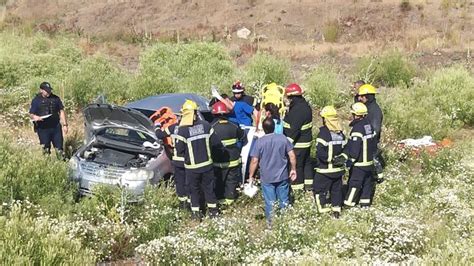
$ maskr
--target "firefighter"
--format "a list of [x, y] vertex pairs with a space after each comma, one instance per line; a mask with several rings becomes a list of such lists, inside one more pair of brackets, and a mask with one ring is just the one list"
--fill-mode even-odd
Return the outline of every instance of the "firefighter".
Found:
[[[336, 110], [333, 106], [325, 106], [320, 113], [323, 121], [323, 125], [320, 129], [316, 141], [316, 146], [317, 164], [315, 171], [313, 186], [313, 191], [317, 207], [320, 213], [324, 213], [332, 211], [335, 218], [339, 218], [343, 201], [342, 186], [342, 177], [346, 170], [341, 166], [337, 167], [333, 165], [333, 158], [341, 154], [346, 141]], [[328, 206], [327, 194], [330, 194], [331, 202], [331, 207]]]
[[[383, 113], [376, 100], [375, 95], [377, 92], [375, 87], [369, 84], [365, 84], [360, 86], [358, 90], [358, 97], [359, 101], [365, 104], [367, 108], [368, 112], [367, 116], [374, 131], [376, 135], [376, 148], [374, 156], [374, 178], [376, 183], [380, 183], [384, 181], [383, 169], [385, 166], [385, 161], [382, 155], [382, 151], [379, 147], [379, 144], [381, 136], [383, 116]], [[372, 195], [372, 201], [374, 193], [375, 195], [376, 184], [374, 184]]]
[[184, 154], [184, 165], [191, 198], [192, 219], [201, 220], [202, 216], [200, 211], [201, 191], [204, 195], [204, 199], [206, 204], [208, 216], [212, 218], [217, 216], [219, 213], [216, 196], [214, 190], [215, 182], [215, 178], [213, 170], [213, 161], [211, 155], [211, 148], [220, 147], [223, 149], [220, 139], [214, 132], [209, 123], [198, 118], [197, 113], [198, 106], [194, 101], [186, 100], [182, 107], [182, 116], [178, 131], [176, 147], [177, 154]]
[[188, 185], [186, 181], [186, 177], [184, 163], [184, 154], [182, 149], [179, 154], [176, 148], [177, 142], [179, 142], [178, 133], [179, 126], [178, 125], [178, 121], [166, 127], [162, 128], [160, 124], [157, 125], [156, 130], [156, 134], [158, 138], [163, 140], [171, 136], [171, 144], [169, 148], [172, 149], [171, 154], [171, 163], [173, 167], [174, 171], [174, 180], [176, 189], [176, 193], [178, 197], [180, 204], [180, 208], [184, 210], [190, 210], [190, 197]]
[[294, 149], [296, 157], [297, 179], [291, 185], [291, 189], [294, 191], [301, 191], [305, 188], [309, 190], [312, 189], [313, 179], [313, 171], [310, 156], [310, 149], [312, 141], [312, 110], [308, 103], [302, 96], [303, 92], [301, 87], [297, 84], [289, 84], [284, 91], [289, 101], [289, 108], [284, 118], [284, 134], [294, 146]]
[[345, 165], [351, 168], [351, 173], [349, 178], [348, 189], [343, 205], [351, 206], [355, 206], [360, 195], [360, 206], [367, 207], [371, 205], [371, 196], [373, 188], [373, 173], [374, 165], [373, 158], [376, 148], [376, 134], [373, 130], [367, 115], [367, 108], [362, 102], [352, 104], [351, 111], [353, 115], [353, 121], [349, 124], [352, 128], [348, 142], [342, 154], [334, 158], [333, 165], [338, 167]]
[[224, 150], [217, 149], [212, 151], [212, 156], [214, 163], [214, 172], [216, 179], [215, 193], [218, 200], [222, 200], [223, 204], [230, 205], [234, 202], [237, 197], [237, 188], [241, 179], [241, 159], [240, 155], [241, 151], [241, 146], [238, 145], [239, 141], [242, 142], [246, 141], [244, 131], [238, 126], [228, 121], [227, 114], [229, 114], [229, 110], [223, 102], [217, 101], [212, 107], [211, 111], [215, 118], [212, 124], [212, 128], [215, 134], [220, 138], [222, 143], [225, 148]]

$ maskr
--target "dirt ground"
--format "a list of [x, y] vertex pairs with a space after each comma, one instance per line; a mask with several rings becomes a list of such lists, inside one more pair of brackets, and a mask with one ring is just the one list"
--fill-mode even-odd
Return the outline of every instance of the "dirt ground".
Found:
[[[434, 66], [470, 60], [472, 43], [474, 36], [472, 19], [474, 7], [474, 1], [470, 0], [290, 0], [81, 0], [5, 0], [6, 8], [2, 17], [4, 23], [30, 23], [37, 30], [48, 32], [66, 31], [75, 33], [86, 38], [96, 38], [107, 42], [107, 52], [118, 57], [126, 67], [132, 69], [136, 67], [140, 50], [132, 42], [144, 39], [156, 39], [166, 41], [210, 40], [223, 42], [237, 59], [239, 65], [259, 48], [285, 56], [295, 63], [295, 70], [303, 69], [329, 57], [335, 58], [343, 64], [363, 55], [394, 47], [412, 52], [423, 65]], [[247, 39], [237, 37], [237, 31], [244, 27], [251, 31]]]

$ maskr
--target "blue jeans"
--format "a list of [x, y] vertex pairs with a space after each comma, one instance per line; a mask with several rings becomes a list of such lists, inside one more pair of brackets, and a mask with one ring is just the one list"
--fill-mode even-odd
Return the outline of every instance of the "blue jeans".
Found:
[[265, 213], [267, 221], [270, 222], [272, 214], [273, 207], [278, 200], [280, 209], [283, 209], [289, 205], [289, 180], [285, 180], [279, 182], [266, 184], [262, 184], [262, 191], [265, 203]]

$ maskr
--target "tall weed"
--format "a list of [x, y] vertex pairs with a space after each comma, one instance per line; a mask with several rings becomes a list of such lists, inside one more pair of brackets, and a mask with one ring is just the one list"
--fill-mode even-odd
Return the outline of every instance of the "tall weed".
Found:
[[343, 106], [349, 99], [347, 93], [344, 93], [343, 84], [338, 76], [336, 71], [329, 67], [319, 67], [314, 70], [311, 73], [305, 80], [304, 84], [306, 89], [305, 95], [308, 97], [314, 107], [321, 108], [327, 105], [333, 105], [337, 107]]
[[402, 86], [408, 86], [411, 84], [411, 80], [416, 74], [416, 65], [400, 52], [401, 51], [394, 50], [383, 53], [379, 56], [367, 56], [360, 59], [356, 65], [356, 78], [364, 80], [366, 82], [371, 83], [377, 86], [385, 86], [389, 87]]
[[247, 63], [244, 68], [243, 79], [244, 83], [246, 83], [250, 93], [259, 91], [264, 85], [270, 83], [274, 82], [280, 85], [285, 86], [289, 82], [291, 77], [290, 72], [290, 66], [288, 61], [279, 58], [266, 53], [259, 52], [252, 57]]
[[163, 93], [180, 92], [192, 92], [209, 96], [211, 85], [216, 85], [222, 87], [229, 87], [234, 76], [234, 67], [230, 57], [221, 45], [214, 43], [167, 44], [163, 43], [159, 43], [149, 48], [141, 55], [140, 60], [139, 74], [138, 74], [130, 96], [133, 99], [137, 99], [152, 95]]

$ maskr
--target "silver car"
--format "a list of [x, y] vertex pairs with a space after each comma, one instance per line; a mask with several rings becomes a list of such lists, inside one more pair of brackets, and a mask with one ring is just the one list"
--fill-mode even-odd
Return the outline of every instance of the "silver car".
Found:
[[152, 121], [139, 111], [130, 108], [105, 104], [92, 104], [84, 109], [86, 144], [79, 148], [69, 162], [70, 166], [70, 177], [79, 183], [79, 191], [81, 195], [90, 195], [95, 185], [118, 185], [127, 190], [133, 195], [141, 197], [147, 184], [156, 184], [162, 179], [172, 174], [172, 167], [166, 151], [161, 141], [157, 139]]

